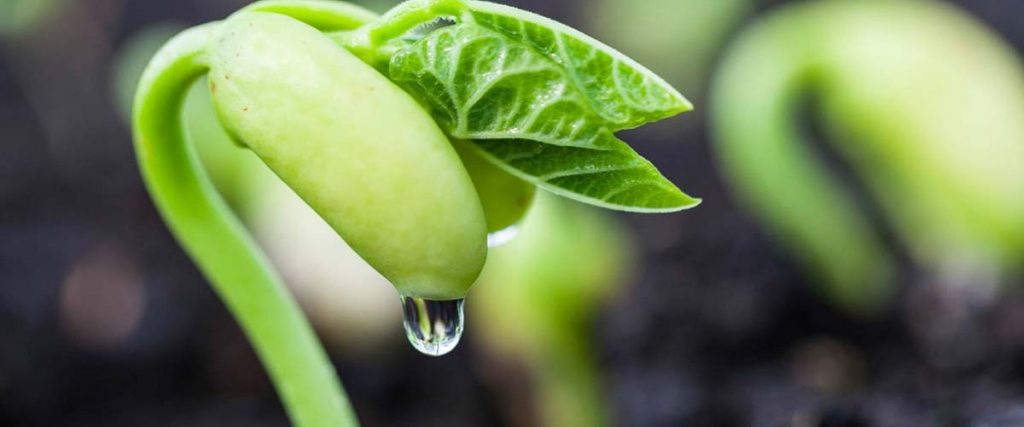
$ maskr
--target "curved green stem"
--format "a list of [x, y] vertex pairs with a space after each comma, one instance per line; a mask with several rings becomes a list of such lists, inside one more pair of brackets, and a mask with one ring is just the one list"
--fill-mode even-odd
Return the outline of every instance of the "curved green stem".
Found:
[[211, 184], [191, 147], [186, 144], [182, 122], [182, 105], [189, 86], [207, 70], [203, 54], [213, 23], [184, 32], [168, 43], [156, 56], [143, 76], [135, 100], [133, 121], [137, 154], [144, 180], [159, 210], [181, 244], [200, 268], [242, 327], [269, 373], [294, 425], [307, 427], [324, 426], [357, 426], [357, 420], [330, 362], [299, 307], [270, 266], [266, 258]]
[[547, 345], [543, 346], [543, 355], [536, 361], [537, 379], [537, 396], [536, 401], [541, 414], [542, 424], [547, 426], [582, 427], [601, 427], [609, 425], [610, 412], [607, 407], [600, 372], [594, 357], [593, 346], [590, 341], [583, 322], [576, 324], [556, 316], [551, 320], [564, 323], [550, 332], [555, 340], [548, 340]]
[[369, 42], [374, 46], [379, 46], [393, 39], [401, 36], [419, 25], [435, 20], [439, 17], [448, 16], [459, 18], [468, 8], [465, 0], [412, 0], [401, 4], [389, 11], [376, 23], [368, 27], [366, 31]]
[[838, 301], [869, 310], [886, 300], [894, 282], [884, 286], [893, 259], [855, 200], [806, 146], [800, 127], [798, 107], [805, 98], [813, 98], [830, 146], [848, 166], [916, 267], [949, 280], [971, 283], [1018, 269], [1024, 249], [1024, 171], [1019, 164], [1024, 155], [1024, 69], [1012, 48], [968, 15], [945, 3], [829, 0], [789, 5], [746, 30], [724, 57], [712, 91], [712, 115], [721, 160], [738, 193], [823, 280]]
[[[845, 189], [811, 151], [797, 120], [802, 95], [815, 83], [817, 72], [811, 54], [801, 41], [807, 34], [784, 26], [762, 24], [736, 43], [722, 66], [713, 86], [712, 115], [719, 156], [734, 187], [755, 212], [761, 214], [796, 251], [830, 286], [824, 288], [838, 302], [857, 311], [873, 311], [888, 296], [892, 270], [888, 251]], [[753, 69], [757, 74], [756, 80], [749, 77]]]
[[352, 30], [377, 19], [377, 14], [361, 7], [349, 3], [337, 1], [309, 0], [265, 0], [250, 4], [241, 11], [255, 11], [281, 14], [303, 22], [323, 32], [332, 32]]
[[394, 53], [395, 48], [389, 48], [388, 43], [401, 37], [411, 30], [420, 25], [428, 23], [440, 17], [452, 17], [461, 19], [468, 8], [467, 2], [463, 0], [409, 0], [394, 7], [374, 22], [355, 31], [341, 32], [336, 32], [332, 36], [336, 42], [372, 66], [379, 68], [389, 60]]

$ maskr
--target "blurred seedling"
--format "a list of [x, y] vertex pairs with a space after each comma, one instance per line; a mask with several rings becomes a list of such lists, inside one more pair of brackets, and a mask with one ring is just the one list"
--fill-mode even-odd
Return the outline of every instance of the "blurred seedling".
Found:
[[[1024, 257], [1024, 90], [1024, 69], [1012, 48], [984, 26], [948, 4], [937, 2], [836, 1], [824, 0], [783, 7], [746, 29], [729, 49], [715, 76], [711, 99], [714, 130], [719, 161], [738, 198], [820, 281], [823, 294], [856, 313], [876, 313], [885, 308], [896, 290], [898, 253], [906, 252], [918, 271], [938, 282], [970, 288], [977, 299], [991, 298], [996, 283], [1020, 271]], [[847, 180], [840, 179], [813, 148], [803, 119], [805, 110], [820, 126], [824, 145], [850, 171]], [[872, 221], [871, 206], [876, 206], [881, 221]], [[884, 229], [892, 230], [893, 239], [885, 238]]]

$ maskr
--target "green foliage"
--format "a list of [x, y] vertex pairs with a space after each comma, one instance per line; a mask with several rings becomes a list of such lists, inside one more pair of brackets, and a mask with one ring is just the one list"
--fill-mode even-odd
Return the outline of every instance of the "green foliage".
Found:
[[[253, 4], [226, 19], [184, 31], [156, 54], [141, 78], [133, 109], [133, 126], [139, 162], [149, 190], [170, 227], [242, 325], [270, 373], [294, 423], [300, 426], [353, 425], [357, 423], [311, 328], [258, 247], [216, 191], [182, 130], [182, 109], [187, 92], [196, 80], [206, 77], [217, 118], [234, 141], [251, 151], [331, 226], [366, 261], [390, 280], [403, 295], [441, 300], [462, 298], [479, 275], [486, 255], [486, 232], [514, 223], [524, 215], [534, 189], [511, 174], [563, 195], [610, 208], [647, 212], [675, 211], [696, 205], [698, 200], [687, 197], [612, 133], [690, 109], [685, 99], [652, 73], [600, 43], [555, 22], [511, 8], [483, 2], [451, 0], [415, 0], [401, 4], [382, 17], [345, 3], [308, 0], [272, 0]], [[459, 53], [454, 57], [432, 57], [431, 46]], [[468, 150], [455, 151], [451, 139], [466, 139]], [[454, 17], [454, 26], [435, 25], [439, 19]]]
[[558, 23], [514, 9], [482, 2], [470, 2], [466, 12], [457, 16], [455, 24], [436, 29], [417, 41], [401, 47], [390, 59], [387, 74], [401, 86], [432, 107], [433, 115], [452, 137], [472, 141], [488, 159], [517, 176], [550, 191], [594, 205], [629, 211], [656, 212], [674, 211], [691, 207], [700, 202], [683, 193], [617, 137], [613, 133], [690, 110], [691, 106], [680, 94], [651, 72], [608, 47]]

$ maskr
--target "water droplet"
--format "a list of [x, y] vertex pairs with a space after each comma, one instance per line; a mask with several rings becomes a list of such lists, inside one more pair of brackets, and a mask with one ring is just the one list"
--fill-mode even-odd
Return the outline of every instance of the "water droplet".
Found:
[[520, 228], [518, 224], [514, 224], [505, 228], [488, 234], [487, 239], [488, 247], [492, 248], [506, 244], [514, 238], [518, 233]]
[[448, 300], [442, 301], [402, 296], [401, 301], [403, 309], [404, 323], [407, 338], [412, 346], [422, 353], [431, 356], [441, 356], [448, 353], [456, 347], [459, 342], [463, 331], [464, 313], [464, 299]]

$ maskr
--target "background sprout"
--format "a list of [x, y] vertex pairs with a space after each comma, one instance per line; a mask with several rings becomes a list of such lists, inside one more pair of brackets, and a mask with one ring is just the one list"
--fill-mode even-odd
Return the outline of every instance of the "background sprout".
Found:
[[[600, 426], [609, 424], [610, 414], [589, 331], [599, 310], [615, 296], [631, 268], [630, 243], [619, 223], [601, 212], [549, 196], [540, 197], [522, 225], [520, 235], [510, 243], [492, 251], [476, 291], [471, 312], [477, 334], [493, 355], [495, 365], [521, 366], [528, 374], [529, 389], [525, 393], [531, 400], [537, 419], [525, 420], [530, 425], [561, 426]], [[501, 383], [509, 378], [498, 378], [496, 387], [514, 393], [516, 389]], [[525, 396], [508, 396], [507, 401], [515, 402]]]
[[[895, 253], [872, 224], [865, 205], [877, 204], [888, 225], [919, 267], [943, 281], [979, 283], [1019, 269], [1024, 247], [1024, 167], [1024, 74], [1020, 61], [1002, 40], [951, 6], [939, 2], [818, 1], [783, 8], [746, 30], [729, 50], [716, 77], [712, 94], [712, 111], [719, 158], [738, 196], [825, 284], [824, 290], [836, 301], [855, 310], [872, 311], [879, 309], [893, 291]], [[799, 126], [800, 109], [809, 99], [812, 118], [820, 120], [830, 147], [852, 170], [853, 179], [862, 183], [872, 202], [856, 199], [848, 186], [827, 171], [807, 144], [807, 132]]]
[[47, 18], [62, 7], [63, 0], [6, 0], [0, 3], [0, 39], [5, 38], [19, 37], [36, 29], [45, 22]]
[[[139, 162], [146, 183], [166, 221], [242, 325], [270, 373], [294, 423], [301, 426], [357, 423], [314, 335], [259, 250], [213, 188], [183, 136], [180, 120], [184, 94], [195, 80], [207, 74], [212, 101], [222, 125], [239, 145], [251, 150], [402, 294], [407, 336], [414, 347], [427, 354], [442, 355], [455, 346], [462, 331], [462, 298], [483, 267], [487, 231], [496, 220], [485, 216], [482, 200], [500, 195], [477, 195], [485, 188], [480, 176], [510, 174], [558, 194], [604, 207], [641, 212], [673, 212], [699, 204], [678, 189], [613, 133], [687, 111], [690, 103], [657, 76], [603, 44], [558, 23], [519, 10], [490, 3], [447, 0], [405, 2], [381, 17], [347, 4], [297, 0], [256, 3], [224, 20], [186, 30], [167, 43], [144, 71], [134, 105], [133, 125]], [[490, 165], [471, 178], [448, 138], [466, 140]], [[499, 204], [522, 213], [526, 203]], [[501, 196], [523, 199], [522, 190]]]

